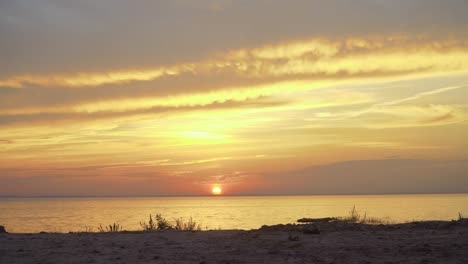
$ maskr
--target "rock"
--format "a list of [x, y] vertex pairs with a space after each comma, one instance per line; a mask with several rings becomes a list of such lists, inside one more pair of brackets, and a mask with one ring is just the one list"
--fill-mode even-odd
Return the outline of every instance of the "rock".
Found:
[[320, 231], [318, 227], [314, 225], [308, 225], [302, 229], [302, 232], [305, 234], [320, 234]]
[[287, 231], [289, 229], [289, 225], [279, 224], [277, 225], [272, 225], [270, 226], [266, 225], [260, 226], [262, 227], [258, 230], [265, 231]]
[[0, 233], [8, 233], [5, 228], [5, 227], [0, 225]]
[[290, 241], [299, 241], [300, 239], [301, 238], [297, 235], [289, 234], [288, 239]]
[[335, 221], [339, 219], [335, 217], [327, 217], [325, 218], [302, 218], [297, 220], [297, 222], [303, 223], [320, 222], [326, 222]]

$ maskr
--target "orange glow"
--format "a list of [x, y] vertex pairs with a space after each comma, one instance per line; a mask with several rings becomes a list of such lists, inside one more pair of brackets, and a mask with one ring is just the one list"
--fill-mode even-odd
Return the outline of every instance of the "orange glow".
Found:
[[[353, 36], [351, 31], [347, 36], [322, 37], [305, 35], [297, 39], [279, 38], [277, 43], [253, 42], [247, 45], [211, 46], [204, 51], [195, 50], [162, 60], [156, 60], [160, 51], [149, 54], [145, 61], [132, 60], [127, 63], [115, 64], [115, 58], [104, 56], [64, 67], [48, 66], [37, 71], [30, 65], [0, 74], [0, 195], [137, 195], [206, 195], [210, 196], [288, 194], [323, 193], [326, 186], [336, 184], [338, 193], [352, 191], [352, 177], [346, 184], [328, 179], [318, 184], [315, 173], [327, 175], [335, 163], [338, 169], [332, 173], [341, 174], [340, 162], [359, 161], [349, 163], [350, 167], [378, 164], [362, 160], [382, 160], [382, 164], [398, 164], [399, 168], [410, 168], [408, 160], [468, 160], [468, 103], [462, 98], [468, 98], [468, 36], [420, 35], [416, 33]], [[451, 164], [446, 167], [458, 172], [466, 168]], [[420, 191], [419, 177], [414, 178], [414, 190]], [[399, 128], [405, 133], [394, 133]]]
[[215, 195], [220, 195], [222, 194], [222, 190], [220, 186], [214, 186], [212, 189], [212, 194]]

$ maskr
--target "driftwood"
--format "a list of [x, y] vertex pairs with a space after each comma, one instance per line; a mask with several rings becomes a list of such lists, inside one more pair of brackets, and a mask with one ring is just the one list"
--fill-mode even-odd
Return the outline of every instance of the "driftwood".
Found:
[[335, 217], [327, 217], [325, 218], [302, 218], [297, 220], [297, 222], [303, 223], [326, 222], [335, 221], [339, 219]]

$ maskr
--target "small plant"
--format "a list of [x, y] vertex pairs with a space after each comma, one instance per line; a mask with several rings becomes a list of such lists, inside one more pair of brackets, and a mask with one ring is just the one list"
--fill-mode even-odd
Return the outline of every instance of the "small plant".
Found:
[[157, 229], [160, 230], [164, 230], [173, 229], [172, 225], [160, 214], [156, 214], [155, 217], [157, 224]]
[[172, 224], [165, 218], [160, 214], [156, 214], [154, 217], [150, 214], [148, 223], [144, 222], [140, 222], [140, 226], [142, 227], [143, 231], [166, 230], [171, 230], [194, 231], [202, 231], [202, 225], [193, 220], [192, 216], [186, 221], [182, 218], [174, 218], [174, 224]]
[[[352, 222], [360, 222], [358, 221], [362, 218], [361, 217], [356, 208], [355, 205], [354, 205], [352, 209], [349, 212], [349, 217], [345, 220]], [[367, 215], [366, 216], [367, 218]]]
[[121, 225], [114, 223], [103, 227], [101, 224], [98, 228], [99, 232], [119, 232], [123, 230]]
[[174, 229], [177, 230], [183, 230], [184, 227], [183, 218], [179, 217], [181, 218], [174, 218], [175, 226], [174, 224]]
[[183, 218], [178, 218], [174, 219], [175, 223], [174, 228], [175, 230], [190, 231], [198, 231], [202, 230], [201, 224], [197, 224], [196, 221], [195, 222], [191, 216], [187, 222], [184, 222]]
[[154, 218], [154, 220], [152, 215], [150, 213], [148, 223], [144, 222], [140, 222], [140, 226], [142, 227], [143, 231], [165, 230], [173, 229], [173, 227], [170, 222], [166, 219], [160, 214], [155, 214]]
[[94, 232], [94, 228], [91, 226], [84, 226], [84, 231], [82, 232], [89, 233]]
[[395, 224], [395, 221], [393, 221], [390, 219], [385, 219], [373, 217], [367, 217], [364, 222], [363, 220], [362, 223], [369, 224], [387, 224], [385, 225], [391, 224]]
[[159, 228], [158, 227], [158, 226], [154, 221], [151, 214], [150, 213], [148, 223], [142, 222], [140, 222], [140, 226], [142, 227], [144, 231], [153, 231]]
[[458, 221], [460, 221], [464, 219], [463, 215], [459, 212], [458, 213]]
[[214, 228], [210, 228], [207, 226], [206, 225], [205, 230], [215, 230], [219, 231], [223, 229], [221, 227], [219, 224], [218, 227]]
[[365, 211], [363, 215], [359, 213], [355, 206], [353, 206], [353, 208], [349, 211], [349, 215], [345, 217], [339, 218], [343, 221], [355, 223], [368, 224], [390, 224], [395, 223], [392, 221], [387, 219], [383, 219], [374, 217], [369, 217]]

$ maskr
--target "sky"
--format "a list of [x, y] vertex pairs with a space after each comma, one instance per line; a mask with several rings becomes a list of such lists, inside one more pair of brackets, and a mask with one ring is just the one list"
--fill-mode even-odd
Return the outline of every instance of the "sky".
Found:
[[209, 0], [135, 1], [113, 0], [17, 0], [0, 2], [0, 196], [73, 195], [209, 195], [213, 185], [221, 186], [225, 195], [270, 195], [412, 193], [445, 193], [468, 192], [468, 15], [468, 2], [463, 0], [359, 0], [353, 1]]

